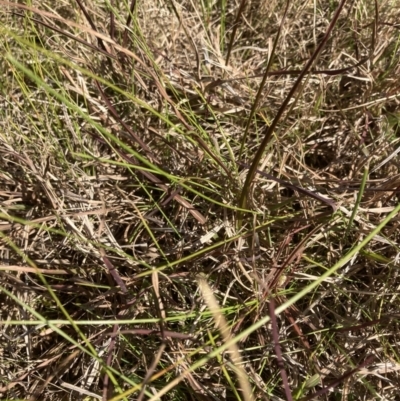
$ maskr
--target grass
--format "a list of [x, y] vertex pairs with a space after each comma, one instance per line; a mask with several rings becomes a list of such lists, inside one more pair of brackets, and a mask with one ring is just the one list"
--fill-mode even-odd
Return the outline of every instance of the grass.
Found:
[[198, 1], [49, 2], [2, 3], [1, 19], [0, 198], [0, 308], [1, 315], [0, 394], [6, 400], [314, 400], [393, 400], [398, 398], [400, 357], [398, 351], [399, 298], [399, 168], [399, 9], [395, 1], [313, 2]]

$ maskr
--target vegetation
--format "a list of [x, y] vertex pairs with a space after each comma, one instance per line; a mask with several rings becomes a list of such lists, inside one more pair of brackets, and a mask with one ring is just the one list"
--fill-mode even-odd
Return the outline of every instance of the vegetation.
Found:
[[397, 1], [280, 1], [224, 0], [38, 1], [14, 3], [1, 1], [0, 216], [0, 309], [1, 315], [0, 398], [10, 400], [312, 400], [397, 400], [400, 386], [399, 323], [399, 141], [400, 9]]

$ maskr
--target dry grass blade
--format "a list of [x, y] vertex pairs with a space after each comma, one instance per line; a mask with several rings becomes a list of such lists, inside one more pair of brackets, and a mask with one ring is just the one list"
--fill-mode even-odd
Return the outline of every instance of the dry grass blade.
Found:
[[235, 372], [238, 378], [243, 400], [248, 401], [254, 401], [253, 394], [249, 381], [249, 377], [243, 367], [243, 363], [238, 346], [231, 341], [232, 338], [228, 324], [223, 315], [211, 288], [208, 284], [205, 278], [199, 278], [199, 284], [204, 300], [211, 312], [212, 312], [216, 327], [220, 330], [223, 339], [226, 343], [230, 343], [228, 350], [231, 354], [232, 363], [235, 368]]

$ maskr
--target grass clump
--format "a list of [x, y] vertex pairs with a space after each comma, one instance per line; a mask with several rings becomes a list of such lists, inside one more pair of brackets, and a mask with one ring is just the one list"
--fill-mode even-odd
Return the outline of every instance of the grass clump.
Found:
[[303, 2], [207, 1], [57, 2], [49, 1], [23, 4], [2, 2], [1, 25], [0, 192], [0, 282], [1, 304], [0, 393], [4, 399], [45, 400], [81, 399], [124, 400], [353, 400], [396, 399], [399, 385], [398, 325], [399, 247], [398, 210], [399, 85], [399, 10], [395, 2]]

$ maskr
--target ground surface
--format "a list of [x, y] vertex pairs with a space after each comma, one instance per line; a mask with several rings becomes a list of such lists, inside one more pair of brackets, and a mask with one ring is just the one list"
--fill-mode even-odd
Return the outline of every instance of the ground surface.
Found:
[[0, 309], [1, 315], [0, 398], [14, 400], [292, 400], [400, 400], [399, 311], [399, 179], [400, 9], [397, 1], [308, 2], [200, 0], [109, 2], [31, 1], [28, 6], [1, 2], [0, 213]]

